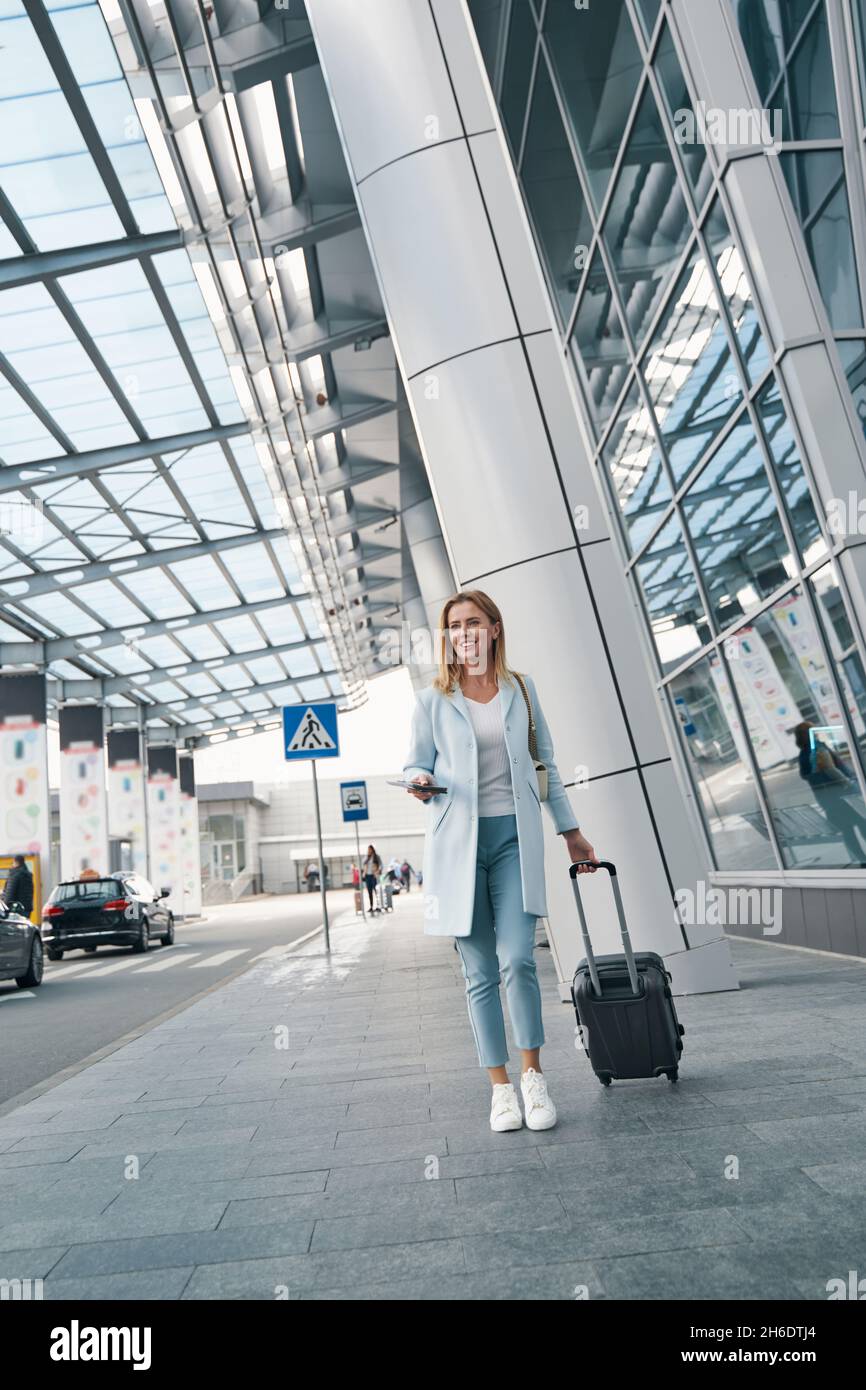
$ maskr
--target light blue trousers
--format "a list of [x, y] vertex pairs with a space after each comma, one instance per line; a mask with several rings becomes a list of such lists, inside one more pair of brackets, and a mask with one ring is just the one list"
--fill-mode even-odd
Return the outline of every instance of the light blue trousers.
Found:
[[454, 937], [462, 960], [468, 1007], [481, 1067], [503, 1066], [509, 1061], [499, 986], [503, 979], [515, 1043], [521, 1050], [541, 1047], [544, 1042], [541, 997], [533, 954], [537, 917], [525, 912], [523, 905], [516, 815], [479, 817], [473, 922], [470, 936]]

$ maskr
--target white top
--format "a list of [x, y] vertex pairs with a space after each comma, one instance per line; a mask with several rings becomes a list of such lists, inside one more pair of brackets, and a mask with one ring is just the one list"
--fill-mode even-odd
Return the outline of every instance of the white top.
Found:
[[510, 765], [504, 732], [500, 693], [486, 704], [465, 698], [475, 733], [478, 752], [478, 813], [480, 817], [516, 814]]

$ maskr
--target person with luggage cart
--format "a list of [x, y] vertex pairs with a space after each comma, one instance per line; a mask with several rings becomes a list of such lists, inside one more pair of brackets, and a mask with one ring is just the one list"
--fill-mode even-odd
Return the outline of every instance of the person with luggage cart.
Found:
[[[452, 594], [443, 607], [437, 635], [440, 643], [439, 674], [417, 698], [404, 777], [419, 788], [408, 793], [429, 805], [424, 854], [425, 935], [453, 936], [461, 957], [469, 1014], [480, 1065], [488, 1070], [492, 1088], [490, 1126], [496, 1132], [526, 1127], [545, 1130], [556, 1124], [556, 1110], [539, 1063], [544, 1038], [541, 998], [534, 958], [536, 919], [547, 914], [541, 806], [543, 801], [578, 873], [595, 872], [598, 859], [580, 828], [555, 764], [553, 745], [533, 680], [510, 669], [506, 659], [504, 623], [500, 609], [484, 591], [470, 590]], [[499, 989], [501, 971], [513, 1033], [522, 1056], [521, 1087], [524, 1115], [507, 1072], [508, 1053]]]
[[368, 847], [367, 855], [363, 865], [363, 880], [369, 896], [370, 909], [371, 915], [381, 910], [375, 901], [382, 869], [382, 861], [372, 844]]

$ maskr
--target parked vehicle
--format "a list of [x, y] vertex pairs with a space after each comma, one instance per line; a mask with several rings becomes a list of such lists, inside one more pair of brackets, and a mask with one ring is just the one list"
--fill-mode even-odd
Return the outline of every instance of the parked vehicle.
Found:
[[165, 946], [174, 942], [174, 917], [163, 901], [172, 890], [165, 887], [159, 892], [139, 874], [124, 872], [89, 880], [69, 880], [57, 885], [43, 908], [43, 938], [49, 959], [58, 961], [67, 950], [82, 949], [92, 953], [101, 945], [129, 945], [134, 953], [147, 952], [154, 937]]
[[42, 983], [44, 962], [42, 941], [39, 928], [17, 909], [19, 904], [8, 904], [0, 898], [0, 980], [14, 979], [19, 988], [34, 988]]

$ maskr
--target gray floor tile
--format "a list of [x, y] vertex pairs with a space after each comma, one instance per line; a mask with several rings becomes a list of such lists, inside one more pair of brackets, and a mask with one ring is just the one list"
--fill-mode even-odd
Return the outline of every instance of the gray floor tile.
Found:
[[[559, 999], [550, 952], [537, 953], [547, 1035], [543, 1064], [560, 1117], [554, 1130], [493, 1135], [489, 1128], [489, 1082], [475, 1055], [461, 975], [447, 940], [425, 939], [411, 903], [380, 932], [351, 923], [333, 933], [335, 973], [311, 977], [310, 965], [325, 959], [317, 941], [277, 965], [266, 961], [0, 1120], [0, 1272], [46, 1279], [46, 1297], [339, 1300], [732, 1299], [806, 1300], [827, 1297], [827, 1280], [866, 1267], [866, 1016], [862, 965], [743, 941], [732, 944], [747, 989], [677, 1001], [687, 1032], [680, 1084], [631, 1080], [603, 1090], [573, 1043], [573, 1011]], [[278, 1054], [272, 1043], [274, 1021], [289, 1023], [291, 1048]], [[130, 1153], [141, 1161], [136, 1182], [123, 1178]], [[517, 1081], [520, 1057], [512, 1051], [510, 1074]]]

